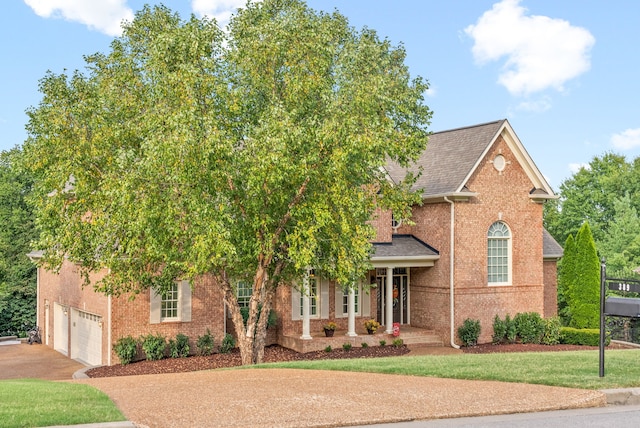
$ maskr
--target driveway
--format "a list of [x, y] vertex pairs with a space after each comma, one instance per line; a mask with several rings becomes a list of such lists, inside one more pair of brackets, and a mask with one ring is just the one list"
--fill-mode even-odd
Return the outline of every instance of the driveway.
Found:
[[[604, 406], [606, 397], [602, 392], [544, 386], [484, 381], [470, 381], [380, 374], [283, 369], [251, 369], [247, 370], [224, 370], [169, 374], [70, 380], [92, 385], [108, 394], [129, 420], [142, 427], [180, 427], [191, 426], [240, 427], [250, 426], [273, 427], [329, 427], [403, 421]], [[54, 377], [71, 379], [72, 373], [83, 366], [42, 345], [0, 345], [0, 378], [33, 377], [48, 379]]]
[[19, 344], [0, 344], [0, 379], [35, 378], [49, 380], [70, 380], [75, 372], [87, 366], [64, 356], [58, 352], [42, 344], [36, 344], [30, 345], [23, 343]]

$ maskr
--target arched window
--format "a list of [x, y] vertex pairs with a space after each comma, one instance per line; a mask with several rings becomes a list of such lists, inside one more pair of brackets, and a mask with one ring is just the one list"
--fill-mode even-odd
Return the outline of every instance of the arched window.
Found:
[[509, 229], [505, 223], [499, 221], [492, 224], [488, 231], [488, 281], [489, 285], [507, 285], [511, 283], [511, 235]]

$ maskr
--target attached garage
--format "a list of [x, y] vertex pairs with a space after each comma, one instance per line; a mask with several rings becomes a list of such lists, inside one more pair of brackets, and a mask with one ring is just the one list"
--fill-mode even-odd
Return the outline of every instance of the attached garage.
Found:
[[69, 321], [67, 308], [54, 302], [54, 349], [63, 354], [68, 356], [69, 332]]
[[83, 311], [72, 309], [71, 320], [71, 358], [79, 360], [90, 365], [102, 365], [102, 317]]

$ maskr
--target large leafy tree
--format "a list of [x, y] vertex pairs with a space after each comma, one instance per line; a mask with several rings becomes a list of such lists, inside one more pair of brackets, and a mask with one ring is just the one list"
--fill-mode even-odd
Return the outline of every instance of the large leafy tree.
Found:
[[603, 238], [611, 222], [615, 220], [615, 214], [614, 201], [628, 193], [636, 203], [635, 209], [639, 209], [640, 201], [637, 197], [640, 189], [640, 162], [629, 163], [624, 156], [612, 153], [607, 153], [600, 157], [595, 157], [587, 166], [582, 168], [571, 177], [561, 184], [559, 193], [560, 197], [558, 201], [545, 204], [544, 224], [548, 231], [560, 242], [564, 242], [570, 234], [576, 235], [579, 229], [585, 221], [589, 221], [595, 241], [600, 242]]
[[28, 259], [27, 254], [30, 250], [31, 241], [36, 238], [32, 211], [26, 200], [27, 195], [31, 192], [33, 182], [30, 175], [19, 167], [22, 153], [19, 148], [8, 151], [0, 152], [0, 226], [0, 284], [0, 333], [14, 333], [22, 331], [23, 324], [34, 324], [36, 308], [36, 274], [35, 265]]
[[623, 278], [633, 277], [634, 270], [640, 266], [640, 219], [635, 208], [633, 207], [631, 199], [628, 194], [614, 200], [614, 211], [615, 219], [608, 228], [599, 246], [601, 255], [605, 258], [607, 266], [608, 275]]
[[[87, 56], [87, 73], [49, 74], [41, 81], [42, 102], [31, 111], [25, 150], [29, 164], [38, 178], [38, 224], [42, 231], [40, 242], [48, 266], [59, 266], [65, 254], [86, 272], [107, 267], [111, 273], [97, 286], [106, 293], [136, 293], [151, 287], [161, 292], [176, 278], [192, 278], [206, 273], [214, 276], [232, 316], [244, 365], [262, 361], [268, 315], [277, 286], [301, 277], [310, 266], [348, 287], [367, 270], [373, 232], [368, 222], [379, 205], [407, 218], [417, 197], [408, 191], [412, 178], [392, 184], [382, 168], [389, 159], [405, 164], [425, 149], [431, 112], [422, 102], [427, 83], [408, 74], [404, 49], [379, 38], [372, 29], [354, 30], [343, 15], [315, 12], [299, 0], [269, 0], [248, 4], [233, 17], [225, 33], [212, 21], [193, 17], [185, 21], [165, 7], [143, 8], [112, 44], [110, 53]], [[239, 279], [253, 284], [247, 323], [243, 324], [234, 283]]]

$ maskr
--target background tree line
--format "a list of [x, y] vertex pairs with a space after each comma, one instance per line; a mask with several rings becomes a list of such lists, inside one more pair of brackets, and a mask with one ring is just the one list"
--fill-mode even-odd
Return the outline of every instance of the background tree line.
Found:
[[18, 147], [12, 150], [0, 152], [0, 314], [0, 335], [13, 335], [23, 330], [22, 325], [35, 323], [36, 301], [36, 268], [26, 255], [30, 250], [30, 242], [35, 239], [37, 234], [35, 229], [32, 209], [27, 203], [26, 198], [32, 190], [33, 182], [31, 175], [21, 168], [19, 160], [22, 152]]
[[[575, 328], [599, 328], [600, 260], [606, 259], [606, 277], [631, 278], [639, 276], [635, 271], [640, 265], [640, 220], [638, 216], [640, 183], [640, 157], [630, 162], [622, 155], [607, 153], [600, 157], [596, 157], [588, 164], [562, 183], [558, 193], [560, 197], [557, 201], [546, 204], [544, 220], [547, 229], [564, 248], [564, 256], [559, 264], [558, 279], [558, 312], [564, 324]], [[636, 319], [625, 319], [618, 317], [607, 317], [608, 331], [613, 331], [615, 338], [637, 341]]]

